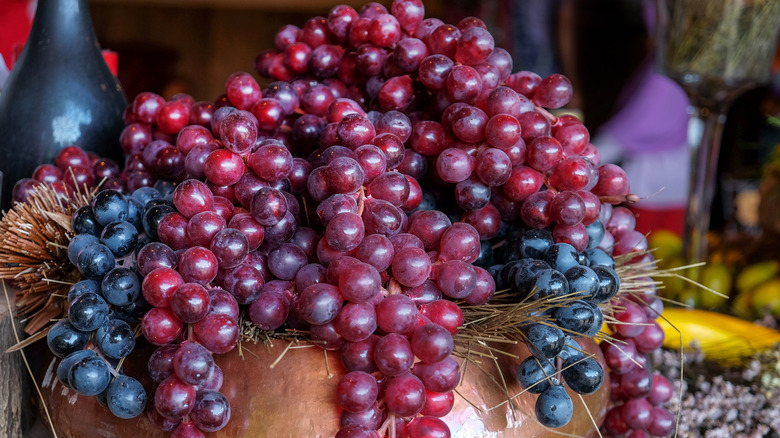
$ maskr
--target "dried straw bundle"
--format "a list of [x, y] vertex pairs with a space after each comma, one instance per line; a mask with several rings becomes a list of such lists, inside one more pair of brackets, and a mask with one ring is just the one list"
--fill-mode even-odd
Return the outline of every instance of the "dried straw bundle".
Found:
[[41, 184], [30, 196], [27, 202], [15, 204], [13, 208], [5, 213], [0, 223], [0, 279], [7, 281], [18, 290], [16, 306], [19, 314], [30, 317], [24, 331], [30, 335], [35, 334], [48, 325], [51, 320], [60, 317], [64, 309], [65, 298], [70, 285], [80, 280], [80, 274], [70, 263], [67, 256], [67, 246], [73, 234], [71, 226], [71, 216], [75, 210], [89, 202], [90, 194], [75, 193], [66, 198], [60, 195], [47, 185]]

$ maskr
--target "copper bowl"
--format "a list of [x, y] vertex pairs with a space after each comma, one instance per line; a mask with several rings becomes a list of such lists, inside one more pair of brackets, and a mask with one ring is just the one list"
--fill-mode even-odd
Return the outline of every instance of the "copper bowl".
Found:
[[[335, 386], [345, 371], [337, 352], [329, 351], [326, 355], [321, 348], [313, 346], [288, 350], [275, 366], [271, 367], [287, 346], [287, 342], [275, 341], [273, 346], [248, 344], [242, 358], [237, 350], [216, 357], [217, 364], [224, 370], [225, 380], [222, 390], [232, 405], [232, 418], [223, 430], [208, 436], [267, 438], [333, 437], [339, 429], [339, 409], [335, 401]], [[524, 344], [505, 348], [521, 358], [500, 357], [497, 362], [488, 361], [482, 364], [482, 369], [489, 371], [490, 375], [472, 364], [460, 367], [464, 374], [462, 382], [458, 387], [453, 410], [443, 419], [450, 427], [453, 438], [498, 437], [558, 437], [563, 435], [588, 437], [596, 433], [596, 425], [604, 418], [609, 400], [609, 381], [594, 394], [580, 397], [571, 392], [575, 408], [574, 419], [562, 429], [548, 429], [537, 421], [534, 414], [535, 394], [524, 393], [514, 398], [512, 404], [504, 403], [508, 398], [492, 378], [501, 379], [496, 372], [496, 365], [500, 368], [510, 394], [515, 395], [522, 391], [512, 376], [512, 369], [530, 354]], [[41, 370], [43, 395], [49, 409], [53, 425], [59, 437], [101, 437], [164, 438], [169, 434], [158, 430], [142, 415], [132, 420], [120, 420], [99, 405], [94, 397], [80, 396], [60, 383], [55, 376], [58, 359], [51, 359], [47, 369]], [[147, 358], [152, 348], [138, 348], [125, 363], [126, 374], [138, 378], [144, 376]], [[585, 350], [596, 355], [600, 363], [605, 366], [600, 350], [591, 339], [579, 341]], [[151, 382], [142, 380], [149, 391]]]

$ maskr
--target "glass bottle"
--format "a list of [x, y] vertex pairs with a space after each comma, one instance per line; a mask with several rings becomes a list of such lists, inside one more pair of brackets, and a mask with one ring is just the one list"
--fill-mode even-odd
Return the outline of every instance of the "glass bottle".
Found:
[[59, 150], [70, 145], [75, 145], [104, 157], [112, 158], [121, 163], [121, 149], [118, 143], [123, 126], [122, 115], [127, 103], [123, 90], [103, 59], [90, 17], [87, 0], [39, 0], [30, 34], [23, 50], [0, 94], [0, 170], [2, 178], [2, 190], [0, 196], [3, 211], [11, 207], [11, 189], [17, 180], [31, 176], [34, 169], [40, 164], [53, 162]]

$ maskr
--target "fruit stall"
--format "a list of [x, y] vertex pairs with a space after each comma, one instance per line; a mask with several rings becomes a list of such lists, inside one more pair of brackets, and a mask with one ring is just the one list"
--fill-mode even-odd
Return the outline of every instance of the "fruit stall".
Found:
[[[780, 436], [780, 213], [780, 136], [748, 162], [745, 132], [768, 132], [780, 125], [779, 98], [767, 97], [780, 28], [780, 0], [701, 5], [701, 0], [638, 2], [632, 16], [652, 44], [639, 43], [649, 58], [633, 60], [639, 84], [626, 104], [616, 91], [591, 96], [596, 80], [572, 66], [577, 30], [588, 33], [588, 0], [568, 2], [549, 23], [561, 42], [555, 68], [532, 60], [520, 35], [532, 3], [493, 0], [482, 3], [399, 0], [361, 3], [233, 1], [165, 2], [39, 0], [7, 78], [0, 74], [0, 350], [0, 437], [334, 437], [338, 438]], [[183, 49], [120, 41], [122, 34], [183, 41]], [[590, 105], [601, 96], [617, 109], [609, 121]], [[212, 53], [210, 63], [196, 64], [193, 53]], [[639, 142], [614, 155], [617, 140]], [[172, 74], [179, 54], [184, 68]]]

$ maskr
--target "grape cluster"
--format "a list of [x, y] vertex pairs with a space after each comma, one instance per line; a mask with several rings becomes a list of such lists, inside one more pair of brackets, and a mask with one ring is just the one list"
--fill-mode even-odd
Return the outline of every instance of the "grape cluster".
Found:
[[[604, 379], [604, 370], [594, 358], [585, 356], [573, 337], [594, 337], [601, 329], [604, 319], [600, 304], [607, 302], [617, 295], [620, 285], [613, 258], [600, 248], [591, 248], [581, 253], [568, 243], [555, 243], [551, 231], [531, 229], [524, 232], [515, 239], [509, 239], [501, 249], [501, 258], [513, 260], [505, 264], [491, 266], [488, 270], [496, 276], [499, 289], [507, 289], [521, 301], [553, 300], [558, 299], [563, 305], [550, 308], [547, 320], [522, 327], [526, 342], [532, 354], [520, 364], [516, 371], [516, 377], [522, 387], [532, 393], [540, 394], [536, 402], [536, 415], [540, 422], [549, 427], [562, 427], [570, 422], [573, 412], [573, 402], [562, 386], [564, 382], [574, 391], [581, 394], [591, 394], [600, 388]], [[591, 247], [598, 244], [598, 240], [590, 239]]]
[[103, 189], [114, 189], [124, 192], [124, 182], [119, 164], [109, 158], [102, 158], [91, 152], [84, 151], [77, 146], [71, 145], [61, 149], [55, 158], [55, 164], [41, 164], [34, 169], [31, 178], [25, 178], [16, 182], [12, 191], [13, 202], [23, 202], [27, 200], [28, 194], [41, 184], [48, 184], [59, 196], [66, 197], [74, 193], [88, 193], [100, 183]]
[[[379, 437], [391, 424], [399, 437], [450, 436], [442, 417], [451, 410], [461, 370], [452, 355], [455, 336], [465, 320], [458, 304], [482, 305], [499, 289], [508, 289], [519, 301], [575, 296], [545, 316], [550, 321], [521, 327], [533, 355], [517, 368], [521, 385], [538, 394], [537, 417], [546, 426], [561, 427], [570, 420], [574, 408], [562, 384], [586, 395], [602, 384], [605, 370], [579, 349], [575, 336], [595, 336], [605, 319], [600, 306], [618, 294], [619, 282], [613, 258], [648, 248], [644, 236], [634, 230], [633, 213], [617, 204], [632, 200], [626, 175], [618, 166], [602, 163], [583, 123], [571, 116], [554, 117], [548, 110], [563, 107], [573, 93], [568, 79], [557, 73], [544, 78], [527, 71], [512, 73], [512, 58], [496, 46], [483, 21], [470, 16], [454, 26], [425, 16], [421, 0], [394, 0], [389, 10], [376, 2], [356, 10], [346, 5], [335, 6], [326, 17], [312, 17], [301, 27], [286, 24], [275, 35], [276, 48], [261, 53], [255, 61], [256, 72], [272, 81], [263, 89], [249, 72], [236, 72], [226, 80], [225, 93], [210, 103], [181, 94], [167, 100], [151, 92], [140, 93], [127, 108], [120, 143], [127, 157], [124, 168], [97, 197], [128, 206], [122, 227], [101, 218], [114, 213], [93, 206], [81, 209], [74, 215], [74, 262], [86, 278], [112, 278], [117, 291], [126, 279], [112, 272], [117, 259], [136, 279], [134, 297], [125, 304], [113, 303], [122, 294], [103, 290], [105, 316], [135, 305], [142, 313], [141, 332], [158, 347], [149, 362], [148, 372], [158, 385], [147, 414], [153, 423], [177, 436], [197, 436], [223, 428], [230, 417], [230, 404], [219, 391], [224, 376], [212, 356], [230, 351], [239, 339], [239, 305], [260, 330], [302, 330], [325, 349], [338, 350], [348, 373], [337, 383], [336, 399], [342, 410], [339, 438]], [[643, 338], [621, 332], [635, 326], [615, 324], [618, 339], [651, 349], [652, 330]], [[602, 343], [612, 374], [630, 375], [617, 355]], [[633, 317], [620, 312], [608, 317], [633, 324]], [[652, 260], [644, 254], [631, 262]], [[630, 423], [654, 433], [646, 424]]]
[[[651, 370], [647, 365], [648, 355], [663, 345], [665, 333], [656, 321], [663, 310], [663, 305], [654, 287], [648, 287], [642, 292], [619, 298], [613, 301], [614, 310], [609, 327], [613, 334], [614, 342], [602, 343], [601, 348], [610, 371], [612, 401], [616, 404], [608, 412], [601, 430], [610, 436], [622, 436], [632, 433], [636, 435], [667, 436], [675, 431], [675, 418], [664, 405], [673, 395], [672, 385], [666, 377]], [[622, 207], [616, 207], [608, 223], [608, 228], [615, 234], [640, 234], [634, 230], [635, 218]], [[649, 285], [654, 284], [649, 277], [638, 280]]]
[[[187, 237], [187, 232], [196, 228], [203, 233], [208, 232], [207, 221], [188, 220], [182, 213], [195, 217], [202, 211], [224, 219], [215, 212], [211, 192], [201, 182], [189, 180], [177, 185], [164, 204], [168, 210], [148, 228], [148, 233], [168, 244], [155, 241], [147, 243], [137, 253], [137, 270], [142, 277], [141, 292], [144, 298], [153, 308], [142, 317], [141, 330], [147, 340], [160, 347], [152, 354], [148, 364], [148, 372], [157, 386], [148, 414], [150, 421], [163, 430], [173, 431], [174, 436], [203, 436], [201, 432], [214, 432], [222, 429], [229, 421], [231, 410], [229, 402], [220, 391], [224, 376], [212, 355], [230, 352], [238, 341], [238, 303], [232, 295], [217, 287], [210, 287], [231, 248], [229, 243], [221, 248], [197, 246]], [[157, 191], [149, 188], [138, 188], [134, 194], [142, 193], [153, 196]], [[147, 205], [160, 201], [149, 199]]]
[[97, 396], [98, 401], [119, 418], [132, 418], [142, 413], [146, 406], [147, 397], [145, 389], [136, 379], [122, 374], [118, 363], [134, 350], [136, 342], [133, 327], [148, 309], [148, 305], [141, 296], [141, 282], [132, 265], [131, 257], [139, 241], [139, 233], [143, 232], [142, 219], [144, 209], [138, 202], [126, 200], [124, 196], [115, 190], [103, 190], [92, 199], [90, 204], [79, 209], [73, 214], [72, 227], [76, 235], [71, 239], [67, 250], [68, 258], [84, 278], [70, 288], [67, 298], [67, 318], [56, 323], [47, 334], [48, 346], [55, 355], [62, 358], [57, 370], [57, 376], [62, 383], [83, 395]]

